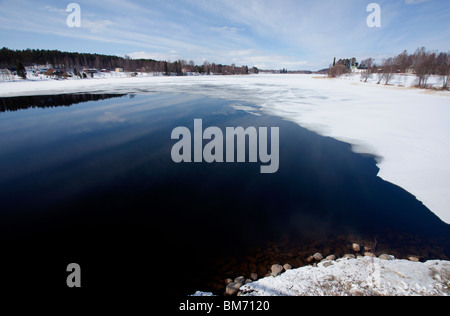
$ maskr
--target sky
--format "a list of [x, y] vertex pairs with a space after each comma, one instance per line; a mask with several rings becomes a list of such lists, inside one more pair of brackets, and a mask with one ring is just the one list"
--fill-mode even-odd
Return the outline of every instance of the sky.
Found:
[[[73, 1], [80, 6], [81, 27], [68, 27], [67, 18], [71, 13], [65, 10], [72, 1], [57, 0], [0, 0], [0, 46], [12, 49], [54, 49], [71, 52], [95, 53], [172, 61], [182, 59], [200, 64], [206, 61], [217, 63], [255, 66], [262, 69], [317, 70], [328, 67], [335, 58], [356, 58], [360, 61], [371, 56], [378, 61], [400, 54], [405, 49], [412, 53], [418, 48], [423, 46], [432, 51], [450, 51], [450, 0], [191, 0], [119, 0]], [[381, 27], [368, 27], [367, 20], [369, 14], [367, 8], [370, 3], [379, 3]]]

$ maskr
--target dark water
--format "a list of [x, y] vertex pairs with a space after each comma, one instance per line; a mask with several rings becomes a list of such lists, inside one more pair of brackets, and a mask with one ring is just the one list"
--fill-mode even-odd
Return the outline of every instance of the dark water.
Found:
[[[409, 193], [378, 178], [374, 157], [353, 154], [347, 144], [317, 135], [289, 122], [265, 115], [258, 116], [232, 109], [229, 101], [182, 95], [165, 94], [129, 96], [107, 95], [72, 95], [5, 99], [0, 101], [5, 112], [0, 113], [0, 235], [2, 247], [2, 286], [37, 289], [66, 289], [67, 265], [73, 262], [80, 264], [82, 273], [82, 287], [96, 291], [132, 292], [137, 291], [158, 295], [192, 294], [197, 290], [212, 290], [221, 295], [225, 277], [256, 272], [263, 274], [269, 264], [290, 262], [300, 266], [307, 255], [317, 251], [343, 254], [351, 241], [376, 240], [380, 249], [388, 249], [397, 255], [418, 254], [423, 258], [450, 258], [450, 229]], [[260, 174], [260, 163], [206, 164], [175, 164], [171, 158], [171, 132], [175, 127], [186, 126], [192, 131], [195, 118], [203, 118], [203, 127], [280, 127], [280, 170], [275, 174]]]

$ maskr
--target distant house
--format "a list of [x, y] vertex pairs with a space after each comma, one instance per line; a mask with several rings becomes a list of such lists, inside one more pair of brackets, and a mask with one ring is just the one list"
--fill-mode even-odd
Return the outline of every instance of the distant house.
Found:
[[83, 73], [84, 72], [87, 74], [93, 74], [98, 72], [97, 69], [89, 68], [85, 68], [87, 69], [83, 69]]
[[49, 69], [48, 69], [42, 73], [43, 75], [48, 76], [53, 76], [55, 71], [55, 70], [51, 68]]
[[115, 68], [115, 72], [124, 72], [124, 69], [122, 68]]
[[362, 69], [359, 69], [356, 65], [352, 65], [354, 66], [350, 66], [352, 67], [350, 68], [352, 73], [361, 73], [362, 71]]
[[50, 68], [42, 68], [40, 69], [39, 69], [35, 72], [42, 75], [46, 73]]
[[405, 72], [408, 74], [414, 74], [415, 72], [415, 70], [413, 66], [411, 66], [407, 68]]
[[57, 69], [59, 68], [53, 70], [53, 75], [57, 76], [59, 77], [63, 75], [64, 71], [61, 69]]

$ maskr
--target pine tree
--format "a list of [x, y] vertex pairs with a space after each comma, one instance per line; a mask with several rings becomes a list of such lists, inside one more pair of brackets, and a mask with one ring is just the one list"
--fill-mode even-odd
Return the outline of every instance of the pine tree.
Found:
[[165, 60], [164, 62], [164, 74], [165, 76], [169, 76], [168, 64]]
[[27, 73], [25, 69], [25, 68], [21, 62], [19, 62], [17, 66], [17, 75], [21, 78], [25, 80], [26, 78], [27, 80]]

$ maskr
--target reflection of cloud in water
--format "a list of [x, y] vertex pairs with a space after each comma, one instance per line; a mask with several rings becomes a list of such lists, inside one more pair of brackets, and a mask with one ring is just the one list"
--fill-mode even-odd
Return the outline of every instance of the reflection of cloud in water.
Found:
[[92, 128], [85, 126], [83, 127], [81, 127], [72, 131], [72, 134], [78, 135], [77, 134], [91, 133], [93, 130]]
[[253, 106], [244, 105], [239, 103], [234, 103], [230, 105], [237, 110], [241, 110], [253, 115], [258, 116], [262, 115], [257, 107]]
[[120, 117], [116, 113], [108, 112], [104, 112], [104, 114], [97, 119], [98, 122], [103, 123], [121, 123], [125, 122], [125, 119]]

